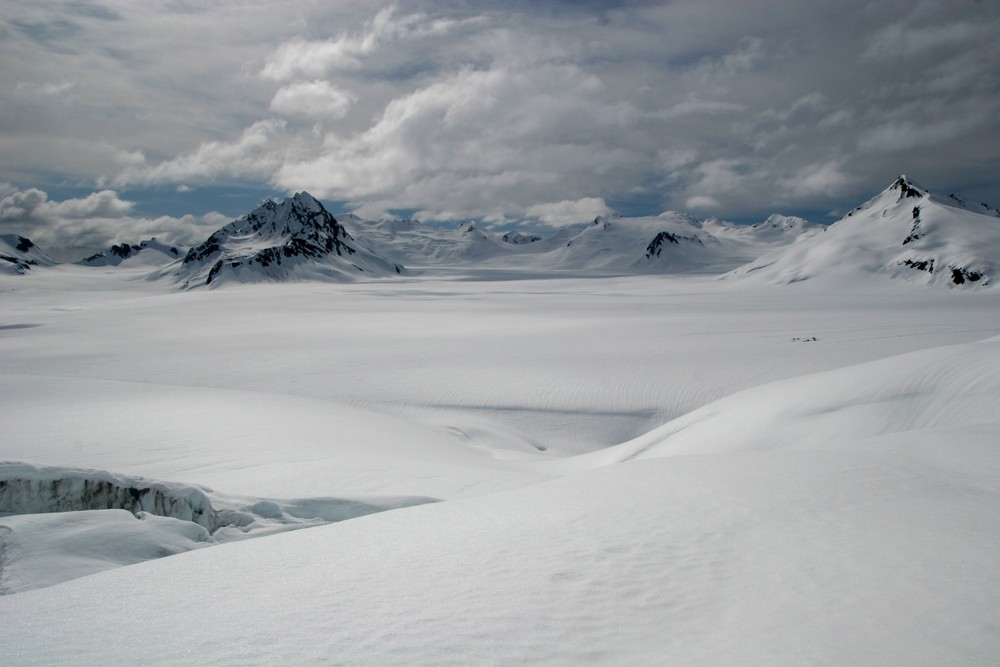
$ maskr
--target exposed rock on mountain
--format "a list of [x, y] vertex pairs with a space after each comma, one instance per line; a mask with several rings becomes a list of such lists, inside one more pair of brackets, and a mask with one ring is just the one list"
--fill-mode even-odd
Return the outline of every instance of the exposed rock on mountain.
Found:
[[537, 242], [542, 240], [542, 237], [534, 235], [527, 235], [516, 231], [512, 231], [504, 234], [501, 238], [502, 241], [514, 245], [523, 245]]
[[2, 234], [0, 238], [0, 272], [15, 274], [23, 274], [31, 268], [37, 266], [50, 266], [57, 263], [29, 239], [25, 237], [13, 234]]
[[186, 250], [175, 245], [165, 244], [154, 238], [135, 244], [123, 243], [111, 246], [107, 251], [99, 252], [80, 260], [79, 264], [90, 266], [118, 266], [127, 261], [131, 265], [136, 264], [136, 260], [141, 256], [141, 264], [154, 266], [166, 264], [177, 259], [185, 254]]
[[954, 196], [938, 197], [901, 175], [884, 191], [855, 209], [820, 233], [805, 235], [798, 242], [766, 254], [731, 274], [779, 284], [811, 280], [864, 281], [878, 275], [931, 285], [953, 287], [989, 284], [1000, 260], [1000, 221], [988, 212], [995, 210], [985, 205], [974, 205]]
[[254, 282], [305, 279], [350, 280], [362, 275], [377, 276], [401, 273], [404, 267], [387, 260], [359, 244], [335, 218], [312, 196], [304, 192], [287, 198], [282, 202], [266, 201], [249, 214], [222, 227], [201, 243], [191, 248], [176, 267], [171, 267], [170, 272], [182, 281], [185, 286], [217, 285], [225, 281]]

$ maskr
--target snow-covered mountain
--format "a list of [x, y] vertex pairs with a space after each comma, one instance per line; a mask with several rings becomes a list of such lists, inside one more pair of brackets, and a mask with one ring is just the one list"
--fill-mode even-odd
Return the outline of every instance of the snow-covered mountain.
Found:
[[525, 234], [517, 231], [512, 231], [504, 234], [501, 238], [501, 240], [507, 243], [515, 245], [521, 245], [538, 242], [542, 240], [542, 237], [534, 235]]
[[34, 266], [50, 266], [57, 263], [37, 246], [28, 238], [13, 234], [1, 234], [0, 239], [0, 272], [12, 274], [22, 274]]
[[[901, 175], [891, 186], [832, 225], [813, 224], [801, 218], [774, 214], [758, 224], [742, 225], [711, 218], [704, 221], [678, 211], [643, 217], [599, 216], [592, 223], [563, 227], [547, 238], [515, 230], [500, 235], [472, 220], [450, 227], [408, 219], [367, 220], [350, 213], [336, 219], [314, 198], [304, 191], [280, 202], [266, 201], [250, 213], [222, 227], [189, 251], [151, 239], [135, 245], [122, 242], [77, 263], [88, 266], [127, 266], [153, 268], [152, 278], [170, 278], [186, 288], [226, 283], [309, 279], [338, 281], [399, 274], [405, 266], [424, 269], [470, 269], [552, 275], [701, 274], [781, 285], [810, 279], [863, 282], [889, 277], [917, 284], [947, 286], [988, 286], [1000, 262], [1000, 210], [953, 195], [937, 197]], [[22, 274], [30, 266], [56, 263], [25, 238], [8, 234], [0, 239], [0, 271]]]
[[552, 264], [563, 268], [613, 270], [624, 272], [667, 268], [681, 270], [704, 264], [705, 250], [711, 239], [703, 233], [697, 220], [679, 213], [665, 213], [655, 217], [627, 218], [620, 215], [600, 216], [566, 243], [563, 247], [552, 253]]
[[545, 272], [590, 272], [606, 274], [653, 273], [722, 273], [752, 260], [776, 246], [788, 243], [814, 227], [802, 219], [773, 216], [759, 226], [742, 226], [715, 220], [702, 221], [682, 213], [666, 212], [656, 216], [629, 218], [616, 214], [598, 217], [588, 225], [565, 227], [547, 238], [511, 230], [500, 237], [470, 220], [452, 228], [428, 225], [414, 220], [392, 220], [366, 221], [352, 215], [348, 223], [354, 235], [385, 256], [412, 266], [475, 266]]
[[745, 277], [775, 284], [787, 284], [811, 279], [845, 281], [866, 281], [877, 275], [930, 285], [945, 286], [989, 285], [1000, 263], [1000, 223], [993, 208], [986, 205], [974, 205], [957, 196], [938, 197], [901, 175], [891, 186], [821, 232], [801, 236], [796, 243], [779, 248], [732, 272], [732, 277]]
[[183, 258], [163, 273], [183, 281], [185, 287], [220, 284], [227, 281], [254, 282], [313, 278], [342, 281], [352, 279], [360, 274], [375, 276], [402, 273], [403, 267], [385, 259], [358, 243], [321, 203], [306, 192], [301, 192], [278, 203], [268, 200], [250, 213], [222, 227], [201, 243], [191, 248]]
[[136, 244], [123, 243], [110, 246], [107, 250], [93, 254], [76, 263], [83, 265], [99, 267], [118, 266], [126, 262], [131, 266], [143, 265], [148, 266], [161, 266], [178, 259], [186, 254], [187, 249], [158, 241], [155, 237]]
[[551, 252], [548, 260], [553, 266], [581, 271], [607, 271], [621, 273], [722, 273], [753, 259], [775, 246], [789, 244], [810, 226], [799, 218], [795, 224], [783, 224], [787, 219], [780, 216], [771, 216], [769, 224], [781, 217], [779, 228], [758, 229], [710, 219], [702, 221], [683, 213], [665, 212], [657, 216], [630, 218], [619, 216], [601, 216], [558, 249]]
[[367, 222], [353, 215], [349, 225], [356, 236], [384, 255], [409, 266], [471, 265], [517, 251], [514, 247], [499, 238], [489, 230], [485, 230], [472, 221], [466, 221], [452, 228], [428, 225], [418, 220], [404, 219], [386, 219]]

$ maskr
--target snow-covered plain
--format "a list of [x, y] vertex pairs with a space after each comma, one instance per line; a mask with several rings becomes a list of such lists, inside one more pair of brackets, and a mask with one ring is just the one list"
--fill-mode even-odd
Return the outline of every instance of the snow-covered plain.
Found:
[[808, 281], [779, 286], [700, 275], [564, 275], [521, 268], [458, 266], [382, 280], [239, 285], [183, 292], [136, 269], [109, 271], [63, 265], [0, 278], [0, 501], [41, 510], [56, 478], [62, 503], [82, 499], [82, 479], [104, 479], [140, 498], [147, 487], [211, 504], [225, 527], [90, 506], [80, 513], [0, 515], [0, 591], [0, 653], [9, 664], [829, 664], [991, 664], [1000, 648], [1000, 294], [993, 289], [937, 289], [901, 280]]

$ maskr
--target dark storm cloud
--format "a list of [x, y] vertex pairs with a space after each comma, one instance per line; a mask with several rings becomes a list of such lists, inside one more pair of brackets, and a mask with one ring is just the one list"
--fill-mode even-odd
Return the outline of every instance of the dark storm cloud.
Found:
[[426, 217], [504, 220], [534, 217], [556, 224], [606, 210], [612, 200], [729, 216], [850, 208], [904, 171], [931, 187], [1000, 201], [995, 175], [1000, 164], [1000, 9], [994, 3], [722, 1], [626, 2], [303, 2], [294, 4], [257, 2], [119, 2], [63, 4], [63, 13], [7, 3], [8, 24], [20, 37], [3, 41], [6, 68], [0, 75], [7, 132], [0, 144], [7, 161], [0, 177], [29, 187], [36, 173], [124, 188], [230, 182], [311, 191], [317, 196], [350, 202], [371, 214], [393, 209], [417, 210]]

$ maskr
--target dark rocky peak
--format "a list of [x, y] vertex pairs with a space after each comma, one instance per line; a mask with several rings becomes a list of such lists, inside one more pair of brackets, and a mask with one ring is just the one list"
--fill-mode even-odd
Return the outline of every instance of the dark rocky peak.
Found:
[[593, 224], [596, 225], [602, 225], [604, 229], [610, 228], [612, 221], [625, 218], [622, 214], [615, 212], [595, 217]]
[[526, 235], [520, 232], [512, 231], [504, 234], [501, 238], [501, 240], [509, 244], [516, 245], [521, 245], [538, 242], [542, 240], [542, 237], [533, 235]]
[[863, 211], [874, 209], [883, 209], [883, 216], [895, 204], [899, 204], [908, 199], [920, 199], [931, 196], [929, 192], [915, 183], [905, 175], [900, 175], [890, 186], [870, 200], [847, 213], [846, 217], [851, 217]]
[[275, 247], [269, 251], [289, 257], [304, 255], [316, 257], [331, 252], [353, 254], [354, 250], [345, 242], [353, 239], [343, 226], [324, 208], [320, 202], [306, 192], [301, 192], [278, 203], [267, 199], [252, 212], [219, 229], [200, 244], [191, 248], [183, 260], [185, 264], [198, 262], [221, 251], [223, 245], [230, 239], [256, 236], [261, 239], [274, 240]]
[[56, 263], [40, 248], [28, 238], [14, 234], [0, 234], [0, 258], [4, 263], [1, 267], [6, 270], [12, 270], [16, 273], [23, 273], [31, 267], [36, 266], [50, 266]]
[[703, 245], [701, 239], [695, 236], [687, 236], [679, 235], [663, 231], [656, 235], [646, 248], [646, 257], [651, 259], [655, 257], [659, 257], [665, 245], [679, 245], [683, 242]]
[[915, 184], [904, 175], [900, 175], [890, 187], [890, 191], [899, 191], [899, 196], [897, 202], [907, 198], [921, 198], [928, 192]]
[[261, 236], [295, 234], [307, 229], [322, 230], [346, 234], [346, 232], [321, 203], [306, 192], [300, 192], [278, 203], [267, 199], [255, 210], [231, 224], [236, 226], [234, 230], [243, 233], [256, 233]]
[[137, 245], [130, 245], [126, 243], [124, 243], [117, 245], [112, 245], [109, 250], [110, 253], [124, 259], [126, 259], [136, 252], [138, 252], [142, 249]]

